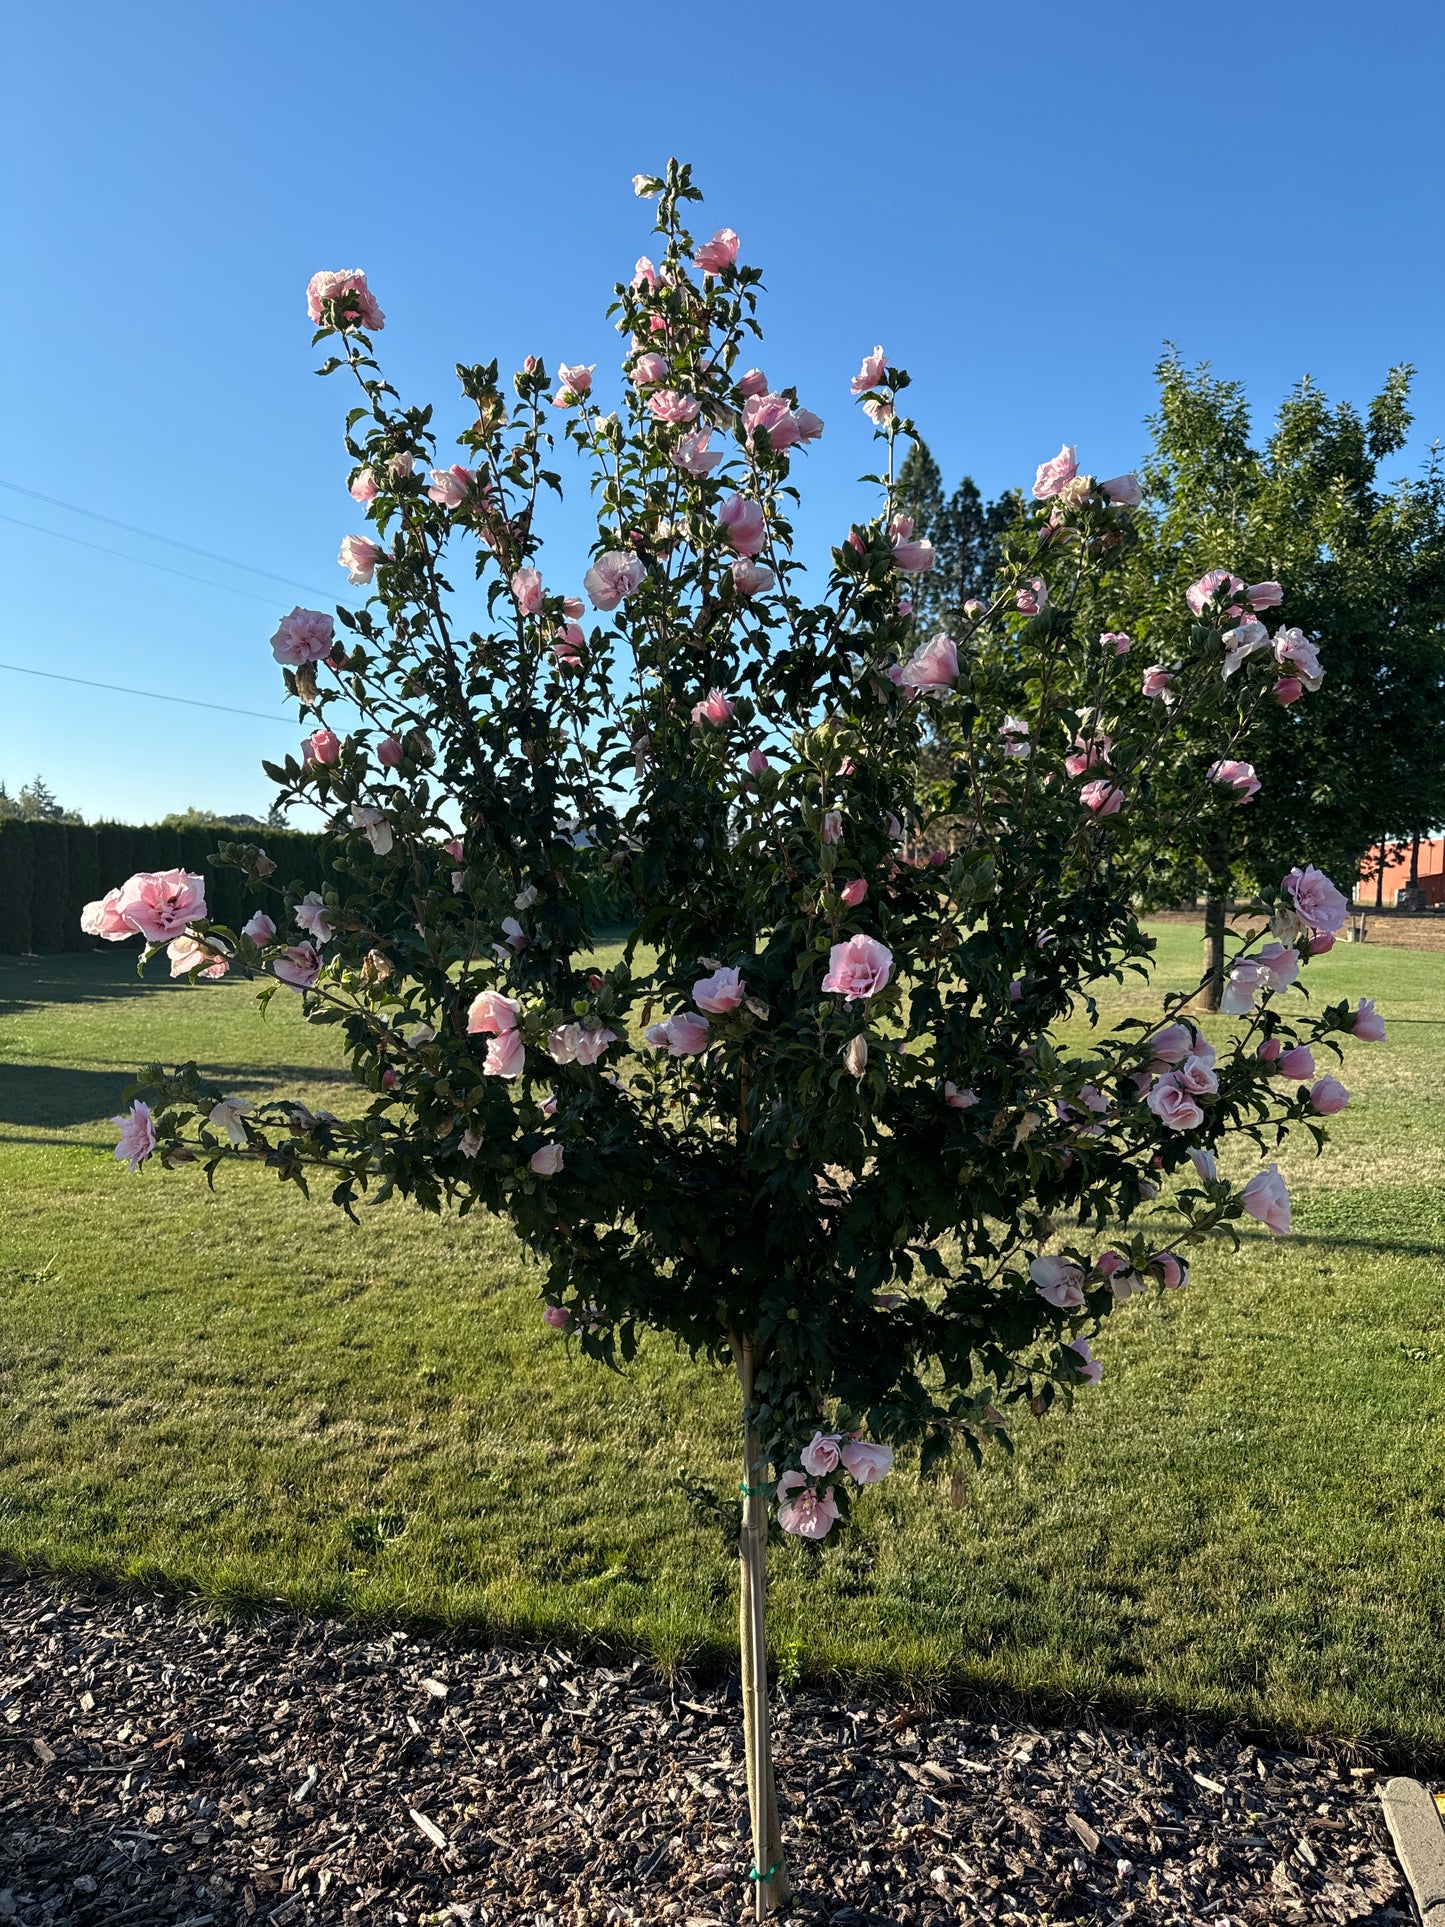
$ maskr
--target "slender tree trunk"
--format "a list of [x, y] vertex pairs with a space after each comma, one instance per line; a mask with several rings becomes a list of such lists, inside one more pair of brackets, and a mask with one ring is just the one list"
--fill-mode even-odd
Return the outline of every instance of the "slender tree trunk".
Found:
[[739, 1544], [740, 1576], [740, 1644], [745, 1756], [753, 1848], [753, 1881], [756, 1918], [761, 1921], [786, 1907], [792, 1891], [783, 1853], [771, 1752], [765, 1616], [768, 1519], [766, 1497], [756, 1488], [760, 1483], [762, 1441], [749, 1419], [753, 1396], [755, 1353], [749, 1340], [740, 1337], [732, 1341], [744, 1409], [744, 1460], [742, 1521]]
[[1379, 848], [1379, 861], [1377, 870], [1375, 908], [1379, 911], [1383, 906], [1384, 877], [1387, 859], [1387, 839], [1382, 837]]
[[1421, 842], [1421, 832], [1417, 830], [1412, 837], [1409, 882], [1412, 892], [1419, 889], [1419, 865]]

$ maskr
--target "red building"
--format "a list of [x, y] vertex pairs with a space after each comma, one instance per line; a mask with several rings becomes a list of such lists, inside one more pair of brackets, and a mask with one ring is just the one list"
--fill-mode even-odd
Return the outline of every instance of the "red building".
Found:
[[[1445, 837], [1421, 841], [1418, 856], [1418, 883], [1428, 907], [1445, 907]], [[1382, 903], [1386, 906], [1395, 906], [1398, 892], [1409, 886], [1411, 871], [1411, 851], [1409, 845], [1390, 844], [1386, 850]], [[1377, 848], [1365, 862], [1362, 876], [1356, 888], [1356, 900], [1363, 904], [1372, 904], [1377, 900], [1379, 852]]]

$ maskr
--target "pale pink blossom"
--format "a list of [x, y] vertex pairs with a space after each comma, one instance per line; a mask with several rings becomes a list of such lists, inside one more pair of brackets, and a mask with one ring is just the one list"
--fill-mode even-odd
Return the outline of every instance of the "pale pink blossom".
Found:
[[1046, 584], [1043, 578], [1035, 576], [1016, 592], [1015, 605], [1019, 612], [1028, 616], [1038, 615], [1048, 604], [1049, 598]]
[[820, 837], [824, 845], [836, 845], [842, 838], [842, 811], [831, 810], [824, 813], [821, 824]]
[[282, 619], [270, 642], [275, 660], [283, 665], [293, 667], [323, 659], [330, 654], [334, 641], [334, 624], [331, 614], [296, 607]]
[[379, 490], [373, 470], [369, 467], [362, 467], [350, 483], [348, 491], [357, 502], [365, 505], [374, 500]]
[[1320, 1115], [1331, 1116], [1343, 1111], [1350, 1102], [1350, 1093], [1334, 1076], [1326, 1075], [1314, 1084], [1310, 1093], [1310, 1105]]
[[324, 900], [319, 892], [309, 891], [295, 906], [294, 919], [304, 932], [318, 944], [326, 944], [336, 934], [328, 918]]
[[324, 727], [317, 730], [302, 742], [303, 760], [319, 765], [332, 765], [339, 761], [342, 746], [340, 740], [332, 730]]
[[730, 545], [737, 554], [755, 558], [764, 546], [766, 539], [766, 521], [764, 509], [757, 501], [735, 494], [724, 503], [719, 511], [719, 519]]
[[649, 397], [647, 406], [654, 419], [661, 424], [682, 425], [695, 421], [699, 412], [699, 404], [694, 397], [682, 395], [678, 390], [664, 388]]
[[[1193, 615], [1201, 616], [1222, 589], [1232, 596], [1242, 592], [1245, 585], [1241, 579], [1224, 569], [1215, 569], [1207, 572], [1186, 589], [1186, 602]], [[1226, 612], [1237, 618], [1242, 612], [1241, 606], [1231, 605]]]
[[1074, 1373], [1088, 1383], [1096, 1384], [1101, 1380], [1103, 1373], [1103, 1364], [1093, 1358], [1089, 1342], [1081, 1337], [1070, 1342], [1067, 1349], [1075, 1353], [1078, 1362], [1073, 1365]]
[[507, 917], [502, 920], [501, 929], [509, 947], [514, 953], [519, 954], [527, 947], [527, 939], [523, 928], [515, 918]]
[[1352, 1034], [1360, 1041], [1385, 1041], [1386, 1031], [1383, 1016], [1376, 1010], [1373, 1000], [1361, 999], [1351, 1023]]
[[1101, 647], [1110, 647], [1116, 656], [1121, 656], [1130, 652], [1132, 645], [1132, 639], [1124, 632], [1103, 632], [1099, 639]]
[[[150, 943], [165, 943], [188, 932], [189, 925], [208, 916], [203, 876], [177, 868], [159, 872], [139, 872], [102, 900], [102, 911], [112, 927], [117, 921], [126, 925], [125, 935], [136, 931]], [[104, 929], [90, 933], [115, 937], [114, 929]], [[106, 904], [112, 905], [109, 913], [103, 912]]]
[[120, 941], [137, 934], [133, 926], [125, 920], [120, 911], [126, 886], [118, 886], [108, 891], [103, 899], [92, 901], [84, 906], [80, 919], [80, 928], [84, 934], [112, 941]]
[[793, 422], [797, 432], [797, 438], [800, 443], [806, 444], [820, 439], [824, 429], [824, 423], [821, 417], [809, 409], [800, 407], [793, 412]]
[[1262, 786], [1251, 763], [1233, 759], [1223, 759], [1212, 764], [1207, 772], [1207, 779], [1227, 786], [1234, 790], [1241, 804], [1250, 802]]
[[1282, 677], [1275, 682], [1271, 692], [1275, 699], [1282, 706], [1286, 706], [1300, 699], [1304, 691], [1304, 684], [1300, 679], [1293, 677]]
[[109, 1121], [120, 1130], [120, 1139], [114, 1151], [116, 1160], [126, 1163], [133, 1173], [154, 1151], [158, 1139], [150, 1106], [137, 1099], [126, 1114], [114, 1117]]
[[881, 992], [889, 980], [893, 963], [892, 951], [878, 939], [860, 933], [830, 948], [828, 970], [820, 986], [824, 993], [839, 995], [846, 1000], [867, 1000]]
[[394, 841], [392, 828], [384, 812], [373, 806], [354, 804], [351, 810], [352, 825], [364, 834], [376, 855], [386, 855], [392, 850]]
[[584, 586], [594, 608], [604, 612], [611, 610], [640, 587], [645, 577], [645, 566], [639, 558], [625, 551], [609, 551], [600, 556], [584, 577]]
[[1130, 472], [1099, 483], [1103, 492], [1113, 505], [1131, 508], [1139, 507], [1143, 499], [1142, 489], [1136, 474]]
[[381, 740], [377, 747], [377, 759], [384, 768], [394, 769], [402, 762], [404, 753], [402, 744], [398, 738], [389, 735]]
[[1195, 1095], [1180, 1080], [1178, 1072], [1168, 1072], [1157, 1079], [1146, 1100], [1149, 1108], [1165, 1128], [1176, 1131], [1187, 1131], [1197, 1128], [1203, 1121], [1203, 1111], [1195, 1100]]
[[1076, 447], [1063, 444], [1058, 455], [1038, 466], [1032, 490], [1033, 497], [1037, 500], [1046, 500], [1059, 494], [1077, 475]]
[[946, 1080], [943, 1087], [943, 1096], [945, 1105], [950, 1108], [961, 1110], [972, 1108], [979, 1102], [978, 1094], [970, 1088], [961, 1088], [952, 1082]]
[[1121, 808], [1125, 799], [1125, 791], [1105, 779], [1097, 779], [1083, 785], [1080, 791], [1080, 803], [1096, 817], [1106, 817], [1117, 813]]
[[723, 451], [710, 447], [710, 430], [702, 428], [681, 436], [671, 451], [670, 458], [675, 466], [695, 478], [705, 478], [723, 459]]
[[554, 398], [554, 405], [569, 406], [587, 395], [591, 390], [595, 365], [569, 365], [561, 363], [558, 370], [560, 385], [558, 393]]
[[738, 235], [728, 227], [716, 231], [710, 240], [699, 247], [694, 258], [694, 266], [704, 275], [717, 275], [726, 267], [735, 263], [740, 243]]
[[1167, 1064], [1176, 1063], [1195, 1050], [1196, 1034], [1190, 1026], [1174, 1021], [1148, 1040], [1153, 1057]]
[[842, 1443], [840, 1454], [843, 1467], [860, 1486], [878, 1483], [893, 1470], [894, 1453], [891, 1447], [851, 1436]]
[[1171, 1074], [1178, 1087], [1196, 1096], [1216, 1093], [1218, 1089], [1218, 1077], [1214, 1067], [1214, 1055], [1211, 1049], [1208, 1055], [1192, 1053], [1186, 1057]]
[[1270, 638], [1266, 626], [1252, 617], [1223, 632], [1225, 654], [1222, 671], [1224, 679], [1228, 680], [1254, 652], [1269, 648]]
[[855, 397], [866, 393], [882, 384], [886, 375], [887, 363], [884, 351], [880, 343], [863, 359], [859, 372], [851, 381], [851, 391]]
[[697, 980], [692, 987], [693, 1000], [699, 1009], [710, 1014], [720, 1015], [736, 1010], [746, 996], [746, 985], [736, 968], [721, 967], [708, 977]]
[[1149, 1262], [1151, 1268], [1157, 1271], [1164, 1286], [1171, 1290], [1181, 1290], [1187, 1287], [1189, 1280], [1188, 1265], [1172, 1252], [1165, 1251], [1153, 1255]]
[[1065, 769], [1070, 776], [1076, 778], [1085, 774], [1087, 770], [1101, 764], [1108, 764], [1114, 740], [1105, 734], [1092, 737], [1076, 737], [1074, 748], [1065, 758]]
[[563, 1168], [564, 1160], [563, 1147], [555, 1142], [549, 1142], [538, 1148], [529, 1158], [529, 1167], [535, 1174], [548, 1176], [555, 1175]]
[[1326, 954], [1334, 947], [1336, 940], [1335, 934], [1328, 933], [1318, 933], [1310, 937], [1307, 946], [1308, 953], [1312, 956]]
[[516, 1028], [521, 1005], [492, 988], [481, 992], [469, 1006], [467, 1024], [468, 1033], [498, 1035]]
[[654, 290], [661, 284], [657, 267], [649, 257], [644, 256], [637, 259], [630, 285], [635, 290], [643, 289]]
[[521, 1075], [525, 1064], [525, 1045], [520, 1031], [515, 1028], [501, 1029], [493, 1036], [487, 1047], [482, 1068], [484, 1075], [513, 1079]]
[[1217, 1165], [1215, 1155], [1212, 1151], [1201, 1147], [1191, 1147], [1187, 1153], [1201, 1181], [1212, 1185], [1218, 1181]]
[[1244, 1187], [1240, 1194], [1240, 1201], [1245, 1211], [1279, 1236], [1290, 1231], [1290, 1202], [1287, 1187], [1275, 1164], [1271, 1164], [1267, 1170], [1257, 1173]]
[[[1313, 692], [1320, 687], [1324, 674], [1317, 648], [1298, 627], [1279, 630], [1273, 640], [1274, 654], [1279, 665], [1290, 672], [1283, 680], [1296, 682]], [[1278, 697], [1278, 684], [1275, 692]]]
[[810, 1484], [803, 1472], [791, 1470], [782, 1475], [777, 1484], [778, 1524], [789, 1533], [813, 1540], [823, 1540], [839, 1516], [837, 1501], [831, 1488], [821, 1492]]
[[281, 982], [294, 989], [303, 990], [314, 984], [320, 971], [322, 962], [319, 952], [311, 942], [303, 942], [286, 948], [272, 961], [271, 970]]
[[1273, 989], [1271, 976], [1255, 960], [1243, 960], [1231, 969], [1224, 985], [1220, 1006], [1221, 1012], [1228, 1015], [1242, 1015], [1254, 1010], [1259, 994]]
[[563, 609], [564, 617], [569, 621], [580, 622], [586, 613], [585, 605], [582, 599], [578, 597], [564, 597], [563, 602]]
[[1272, 607], [1277, 607], [1283, 600], [1283, 587], [1278, 581], [1270, 580], [1248, 586], [1245, 590], [1245, 595], [1252, 609], [1257, 612]]
[[237, 1098], [222, 1098], [209, 1110], [208, 1121], [213, 1128], [223, 1131], [233, 1146], [240, 1148], [248, 1144], [248, 1135], [242, 1119], [253, 1111], [252, 1104]]
[[551, 647], [551, 654], [559, 667], [577, 668], [582, 666], [585, 637], [581, 627], [575, 623], [568, 623], [564, 628], [563, 634]]
[[1028, 1269], [1038, 1295], [1058, 1309], [1076, 1309], [1084, 1305], [1084, 1274], [1076, 1264], [1061, 1255], [1037, 1257], [1030, 1261]]
[[749, 773], [754, 776], [758, 776], [766, 772], [770, 768], [768, 756], [759, 749], [755, 748], [750, 750], [747, 759], [747, 768]]
[[899, 514], [892, 518], [888, 531], [896, 566], [905, 573], [922, 573], [933, 569], [936, 560], [934, 546], [926, 537], [914, 537], [914, 520], [907, 515]]
[[272, 919], [264, 912], [258, 911], [243, 925], [240, 934], [259, 945], [267, 943], [274, 939], [277, 927]]
[[365, 585], [371, 582], [377, 565], [384, 559], [384, 551], [376, 544], [364, 537], [349, 535], [342, 540], [337, 560], [347, 570], [350, 583], [354, 585]]
[[1142, 683], [1142, 693], [1146, 698], [1157, 699], [1167, 699], [1171, 696], [1174, 685], [1174, 677], [1165, 665], [1156, 664], [1149, 667], [1145, 672]]
[[883, 397], [870, 397], [863, 402], [863, 411], [876, 427], [883, 427], [895, 418], [896, 410], [893, 401]]
[[956, 644], [946, 635], [938, 635], [918, 649], [902, 668], [901, 681], [904, 686], [917, 689], [947, 687], [957, 679], [959, 668]]
[[1348, 911], [1346, 900], [1327, 877], [1312, 865], [1291, 870], [1282, 881], [1282, 888], [1292, 901], [1302, 924], [1318, 933], [1334, 933], [1343, 927]]
[[1300, 966], [1298, 953], [1295, 946], [1272, 942], [1263, 946], [1258, 957], [1259, 967], [1270, 976], [1269, 988], [1276, 993], [1281, 993], [1297, 980]]
[[867, 881], [859, 877], [849, 881], [839, 892], [840, 900], [849, 907], [855, 907], [865, 899], [868, 893]]
[[172, 940], [167, 946], [167, 955], [170, 965], [170, 975], [173, 979], [198, 971], [207, 978], [218, 979], [228, 974], [229, 963], [225, 955], [210, 944], [187, 935]]
[[549, 1305], [544, 1308], [543, 1315], [544, 1323], [550, 1328], [556, 1330], [564, 1330], [570, 1322], [570, 1314], [566, 1307]]
[[745, 373], [736, 384], [737, 392], [747, 400], [770, 392], [767, 377], [761, 369], [753, 368]]
[[416, 458], [412, 452], [403, 450], [389, 458], [387, 465], [389, 475], [393, 481], [401, 481], [407, 479], [415, 472]]
[[510, 586], [513, 598], [520, 614], [524, 617], [535, 615], [542, 606], [545, 592], [540, 572], [533, 568], [525, 567], [517, 570], [511, 578]]
[[671, 1057], [700, 1054], [708, 1048], [710, 1041], [710, 1026], [706, 1018], [692, 1011], [682, 1011], [648, 1028], [645, 1034], [647, 1042], [655, 1048], [665, 1049]]
[[[319, 271], [311, 277], [307, 289], [307, 313], [313, 324], [334, 323], [344, 328], [357, 327], [370, 331], [381, 331], [385, 318], [368, 286], [365, 272], [358, 270]], [[325, 312], [328, 305], [333, 308], [330, 316]]]
[[454, 512], [463, 505], [474, 481], [474, 472], [461, 465], [456, 464], [446, 469], [434, 469], [430, 471], [431, 486], [427, 490], [429, 500]]
[[638, 355], [631, 372], [634, 384], [640, 386], [657, 386], [665, 380], [669, 371], [669, 361], [660, 353], [650, 350]]
[[1003, 752], [1006, 756], [1017, 758], [1031, 756], [1030, 726], [1024, 719], [1008, 715], [1000, 727]]
[[724, 692], [714, 688], [708, 691], [705, 699], [695, 705], [691, 713], [693, 723], [720, 726], [728, 722], [734, 713], [734, 705]]
[[801, 1463], [805, 1471], [813, 1477], [824, 1476], [836, 1470], [840, 1463], [841, 1435], [826, 1435], [816, 1431], [812, 1439], [800, 1452]]
[[770, 445], [780, 451], [792, 446], [801, 439], [789, 401], [781, 394], [768, 393], [746, 399], [742, 411], [742, 423], [746, 442], [752, 446], [756, 431], [761, 428], [768, 434]]
[[770, 590], [775, 586], [776, 576], [772, 569], [746, 556], [738, 556], [731, 565], [731, 574], [735, 589], [740, 596], [747, 597]]

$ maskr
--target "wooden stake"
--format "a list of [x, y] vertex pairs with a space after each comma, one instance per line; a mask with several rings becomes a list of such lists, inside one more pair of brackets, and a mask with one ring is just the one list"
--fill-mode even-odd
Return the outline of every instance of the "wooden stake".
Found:
[[786, 1907], [792, 1892], [782, 1846], [771, 1752], [765, 1616], [768, 1518], [765, 1496], [754, 1488], [760, 1483], [762, 1442], [750, 1421], [755, 1363], [754, 1348], [747, 1339], [733, 1339], [733, 1352], [738, 1371], [744, 1412], [744, 1460], [742, 1521], [739, 1544], [740, 1578], [740, 1639], [745, 1755], [753, 1847], [755, 1915], [760, 1922]]

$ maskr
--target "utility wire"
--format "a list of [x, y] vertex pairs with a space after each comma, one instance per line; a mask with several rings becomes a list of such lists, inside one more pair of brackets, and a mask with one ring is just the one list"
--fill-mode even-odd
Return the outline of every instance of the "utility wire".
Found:
[[0, 670], [48, 679], [101, 690], [191, 706], [267, 721], [271, 723], [285, 722], [281, 716], [192, 699], [116, 685], [0, 662]]
[[239, 569], [330, 599], [331, 592], [258, 567], [253, 564], [215, 553], [168, 536], [133, 525], [91, 509], [47, 495], [0, 477], [0, 487], [26, 496], [51, 506], [86, 516], [120, 530], [171, 546], [208, 560]]
[[101, 554], [164, 572], [180, 578], [260, 602], [274, 609], [276, 605], [276, 597], [222, 583], [145, 558], [114, 550], [78, 537], [0, 513], [0, 521], [85, 547]]

